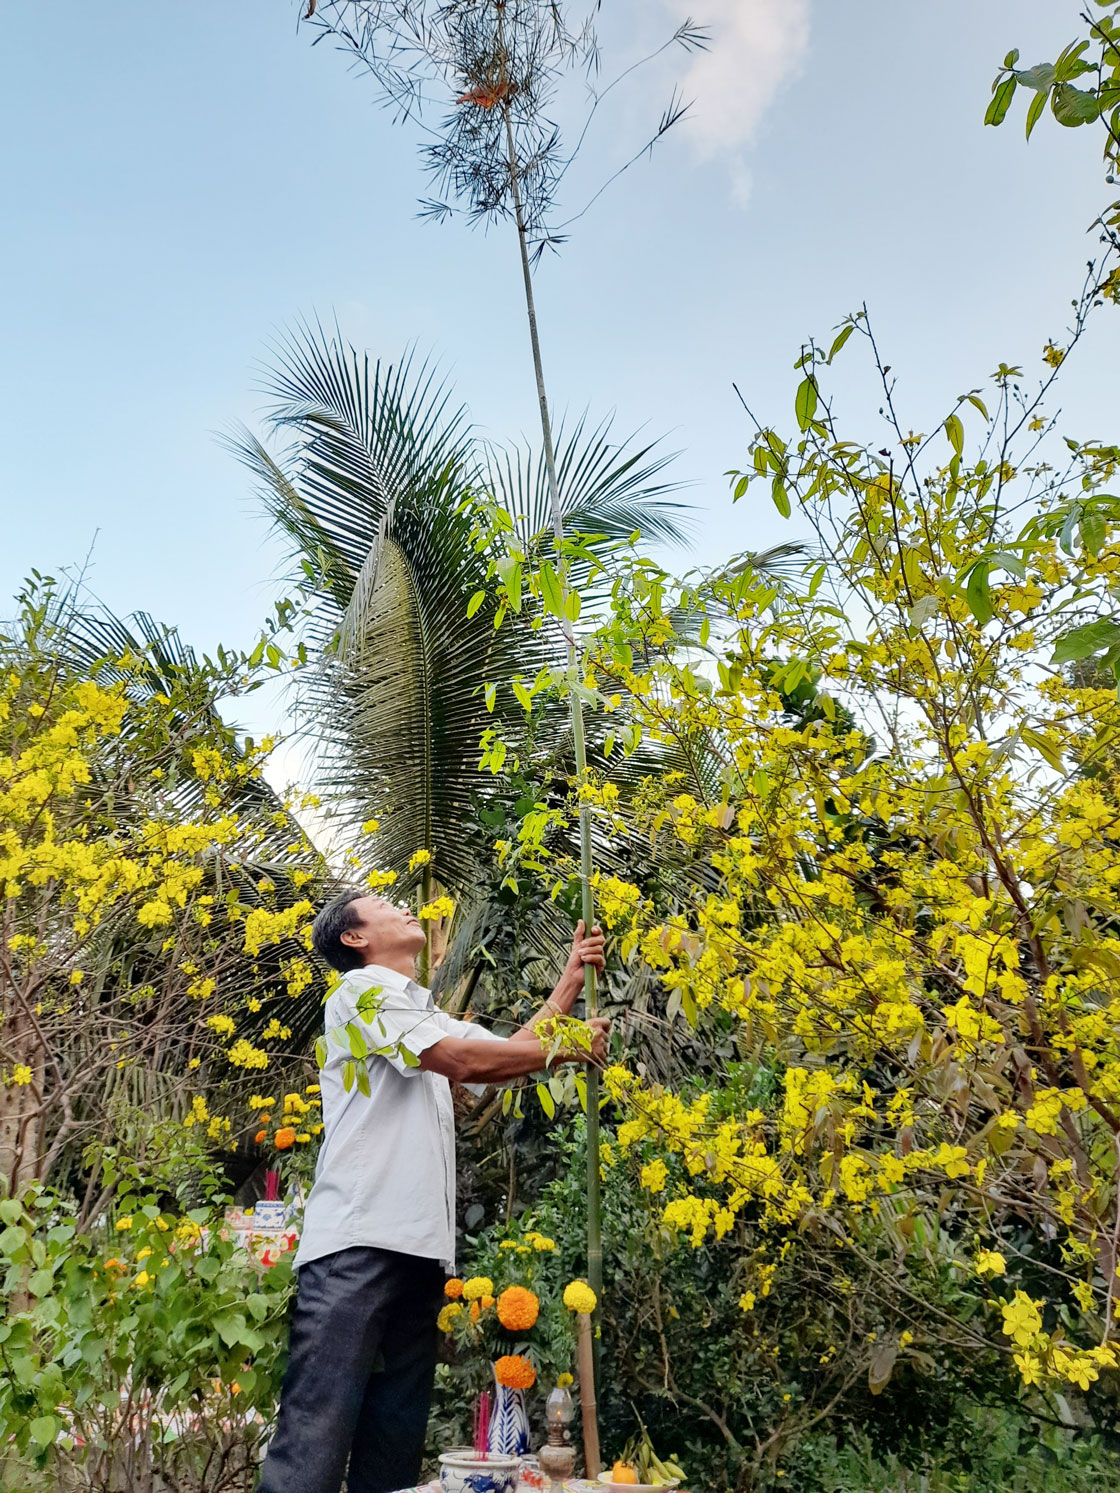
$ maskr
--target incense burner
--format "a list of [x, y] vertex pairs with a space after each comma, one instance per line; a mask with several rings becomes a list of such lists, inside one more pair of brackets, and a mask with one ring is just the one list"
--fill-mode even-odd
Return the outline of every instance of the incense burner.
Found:
[[440, 1454], [440, 1480], [443, 1493], [516, 1493], [520, 1472], [520, 1458], [516, 1456], [480, 1455], [473, 1450], [464, 1448]]

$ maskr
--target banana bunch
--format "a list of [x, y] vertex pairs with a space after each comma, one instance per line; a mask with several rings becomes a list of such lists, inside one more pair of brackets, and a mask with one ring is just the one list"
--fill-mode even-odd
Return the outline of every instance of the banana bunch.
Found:
[[[638, 1483], [649, 1485], [665, 1485], [673, 1481], [683, 1480], [685, 1474], [674, 1458], [661, 1459], [656, 1452], [644, 1426], [641, 1435], [630, 1439], [625, 1448], [620, 1463], [633, 1469]], [[616, 1475], [614, 1481], [621, 1481]]]

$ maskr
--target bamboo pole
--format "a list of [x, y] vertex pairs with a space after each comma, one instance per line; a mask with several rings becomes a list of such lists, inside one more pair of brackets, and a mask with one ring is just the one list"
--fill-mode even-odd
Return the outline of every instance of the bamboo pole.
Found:
[[[431, 978], [433, 931], [433, 919], [424, 919], [425, 944], [418, 957], [417, 970], [418, 983], [426, 988], [429, 986]], [[423, 867], [418, 896], [417, 914], [432, 899], [433, 877], [431, 861]]]
[[577, 1319], [581, 1417], [584, 1444], [585, 1476], [589, 1479], [596, 1479], [602, 1469], [599, 1444], [593, 1338], [591, 1320], [589, 1314], [579, 1313]]
[[[504, 110], [511, 189], [517, 228], [527, 314], [538, 397], [553, 529], [558, 549], [558, 570], [565, 599], [569, 593], [568, 568], [559, 552], [564, 530], [549, 408], [546, 391], [527, 242], [527, 232], [517, 174], [517, 160], [508, 106]], [[590, 1065], [587, 1071], [586, 1130], [587, 1134], [588, 1254], [588, 1282], [598, 1297], [602, 1291], [602, 1263], [598, 1070]], [[594, 926], [595, 909], [591, 884], [592, 864], [590, 807], [581, 803], [579, 814], [581, 912], [586, 932]], [[570, 697], [572, 732], [577, 775], [582, 782], [587, 769], [586, 746], [582, 703], [574, 691]], [[574, 683], [580, 660], [573, 625], [565, 614], [561, 619], [567, 646], [570, 683]], [[585, 1013], [590, 1017], [598, 1013], [597, 984], [593, 967], [584, 965]]]

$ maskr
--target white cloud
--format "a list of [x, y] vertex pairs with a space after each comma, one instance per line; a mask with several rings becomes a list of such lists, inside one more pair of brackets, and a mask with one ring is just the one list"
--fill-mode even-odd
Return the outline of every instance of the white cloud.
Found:
[[810, 0], [694, 0], [667, 0], [668, 7], [679, 20], [689, 15], [710, 31], [710, 50], [695, 54], [681, 84], [684, 97], [694, 102], [684, 126], [700, 159], [728, 158], [734, 199], [745, 203], [751, 181], [744, 162], [744, 150], [782, 85], [798, 72], [808, 45]]

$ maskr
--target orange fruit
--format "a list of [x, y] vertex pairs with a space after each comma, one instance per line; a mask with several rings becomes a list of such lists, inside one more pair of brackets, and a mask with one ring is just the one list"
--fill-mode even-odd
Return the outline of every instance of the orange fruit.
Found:
[[617, 1484], [637, 1484], [638, 1480], [636, 1472], [632, 1464], [616, 1461], [612, 1468], [612, 1481]]

